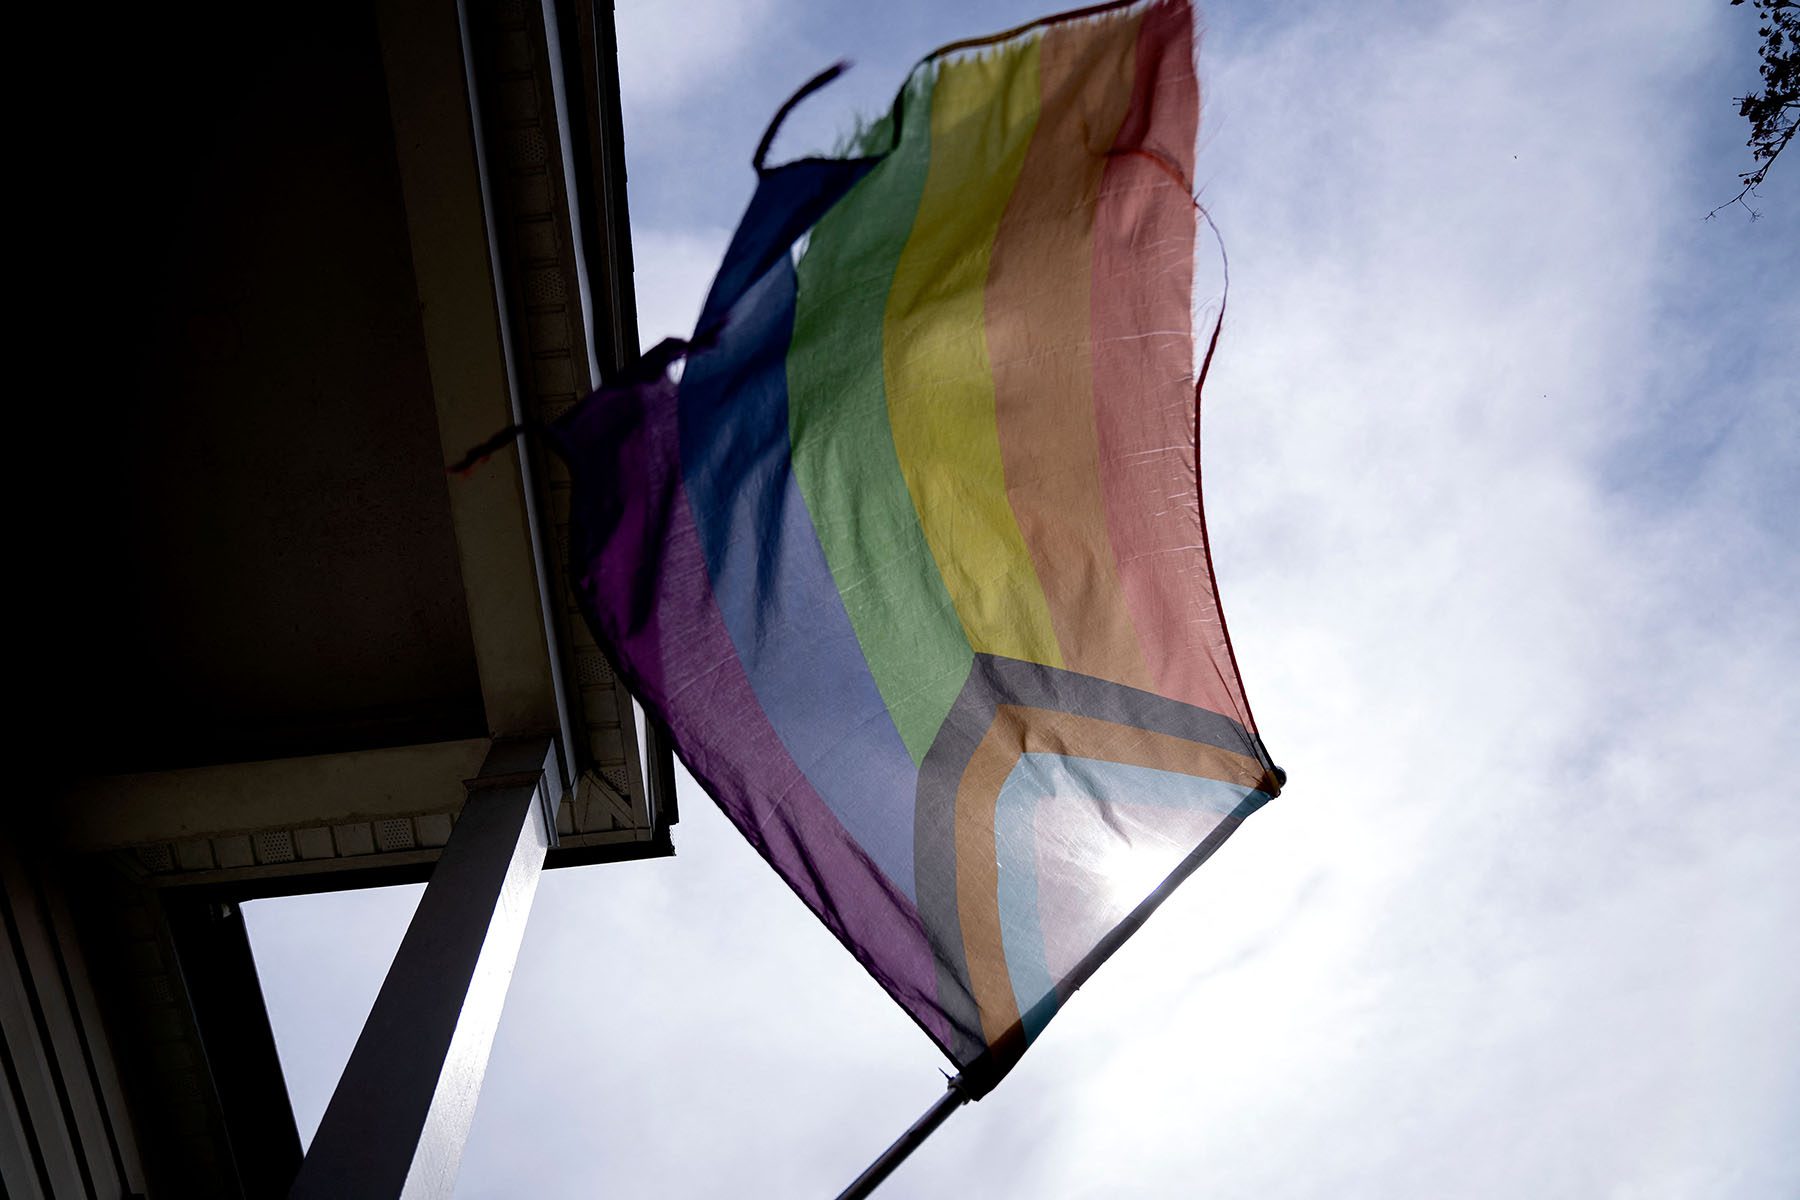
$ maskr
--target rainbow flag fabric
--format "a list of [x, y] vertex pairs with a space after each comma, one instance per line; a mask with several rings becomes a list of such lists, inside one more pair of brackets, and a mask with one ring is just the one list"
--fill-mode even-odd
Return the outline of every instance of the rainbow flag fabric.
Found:
[[1280, 787], [1244, 697], [1218, 603], [1200, 504], [1193, 299], [1197, 212], [1189, 191], [1199, 105], [1187, 2], [1092, 9], [935, 53], [918, 64], [888, 113], [845, 155], [764, 167], [690, 342], [659, 346], [636, 377], [593, 394], [550, 431], [575, 478], [571, 569], [595, 633], [697, 781], [826, 926], [952, 1059], [976, 1096], [997, 1082], [1072, 993], [1168, 891]]

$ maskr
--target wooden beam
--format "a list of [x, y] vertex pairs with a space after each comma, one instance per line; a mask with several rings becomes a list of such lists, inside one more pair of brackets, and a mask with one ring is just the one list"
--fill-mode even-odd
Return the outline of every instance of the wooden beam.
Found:
[[489, 751], [490, 739], [479, 738], [414, 746], [79, 780], [58, 804], [58, 834], [67, 850], [85, 852], [173, 842], [234, 832], [307, 825], [337, 824], [424, 812], [455, 811], [464, 796], [464, 781], [476, 775]]
[[[444, 461], [455, 462], [472, 446], [521, 420], [500, 297], [458, 6], [419, 0], [383, 0], [376, 8], [412, 257]], [[572, 746], [547, 595], [547, 581], [530, 504], [531, 486], [524, 457], [510, 449], [495, 454], [475, 472], [446, 480], [488, 726], [496, 735], [559, 734], [562, 746]]]

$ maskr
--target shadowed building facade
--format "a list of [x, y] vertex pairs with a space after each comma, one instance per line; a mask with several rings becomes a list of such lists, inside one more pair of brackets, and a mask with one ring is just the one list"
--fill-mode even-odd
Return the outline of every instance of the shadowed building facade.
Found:
[[[380, 2], [347, 10], [209, 5], [111, 16], [83, 45], [78, 191], [90, 209], [83, 236], [110, 295], [103, 347], [84, 371], [108, 382], [64, 409], [79, 426], [80, 494], [46, 521], [45, 573], [58, 581], [44, 625], [42, 788], [7, 811], [0, 846], [7, 961], [0, 978], [4, 1046], [0, 1178], [14, 1197], [255, 1197], [288, 1195], [302, 1157], [240, 910], [248, 898], [457, 876], [429, 891], [371, 1021], [398, 1019], [420, 1104], [358, 1114], [353, 1074], [393, 1070], [361, 1045], [313, 1149], [373, 1194], [442, 1194], [454, 1180], [459, 1114], [446, 1096], [479, 1081], [488, 1043], [466, 1023], [479, 992], [491, 1027], [538, 869], [671, 854], [672, 763], [580, 620], [566, 576], [568, 479], [532, 444], [501, 450], [464, 478], [444, 470], [468, 448], [513, 423], [551, 420], [637, 353], [611, 6], [602, 0]], [[387, 1120], [400, 1151], [347, 1151], [345, 1129]], [[353, 1194], [319, 1181], [308, 1194]]]

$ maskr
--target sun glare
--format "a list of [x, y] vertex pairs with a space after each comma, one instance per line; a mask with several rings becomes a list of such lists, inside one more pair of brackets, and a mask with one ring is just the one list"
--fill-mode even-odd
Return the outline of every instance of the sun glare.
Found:
[[1162, 882], [1174, 865], [1166, 849], [1133, 845], [1122, 840], [1111, 841], [1098, 860], [1095, 872], [1103, 883], [1107, 900], [1114, 907], [1126, 910], [1132, 909]]

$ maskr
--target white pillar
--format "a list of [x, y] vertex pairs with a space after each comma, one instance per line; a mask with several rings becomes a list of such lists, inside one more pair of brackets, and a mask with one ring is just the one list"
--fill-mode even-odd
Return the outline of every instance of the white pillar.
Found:
[[552, 738], [495, 743], [456, 822], [290, 1192], [291, 1200], [383, 1200], [449, 1197], [545, 855], [555, 839], [555, 812], [561, 797], [561, 768]]

